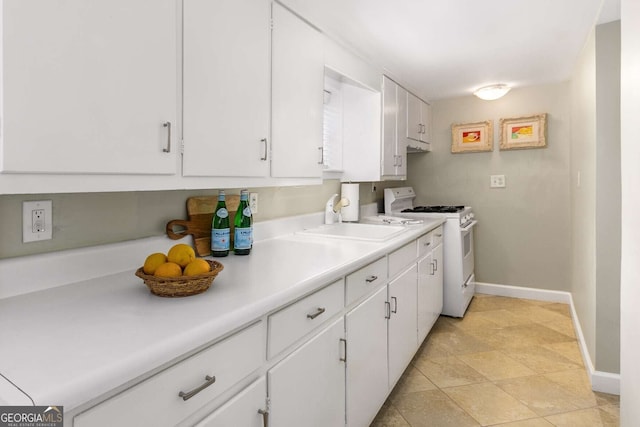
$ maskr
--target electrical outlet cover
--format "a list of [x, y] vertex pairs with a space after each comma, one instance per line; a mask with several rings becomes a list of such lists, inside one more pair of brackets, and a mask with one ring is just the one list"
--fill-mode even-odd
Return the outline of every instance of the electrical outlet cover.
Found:
[[52, 214], [52, 200], [46, 200], [44, 201], [23, 201], [23, 221], [22, 225], [23, 231], [23, 243], [44, 240], [48, 240], [52, 239], [52, 231], [53, 227]]

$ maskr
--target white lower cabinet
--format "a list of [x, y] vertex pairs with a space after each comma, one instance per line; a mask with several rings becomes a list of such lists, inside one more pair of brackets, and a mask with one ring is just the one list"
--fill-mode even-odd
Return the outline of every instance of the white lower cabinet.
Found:
[[428, 239], [418, 239], [419, 248], [424, 248], [421, 254], [423, 256], [418, 262], [417, 306], [418, 334], [418, 339], [421, 343], [426, 337], [442, 311], [443, 305], [443, 247], [441, 242], [442, 232], [442, 227], [427, 235]]
[[268, 427], [268, 412], [266, 404], [266, 379], [262, 377], [248, 386], [229, 401], [206, 418], [197, 424], [196, 427]]
[[268, 393], [270, 401], [269, 419], [270, 425], [281, 427], [297, 427], [301, 426], [316, 427], [338, 426], [345, 425], [345, 367], [344, 318], [339, 318], [330, 325], [268, 371]]
[[406, 368], [418, 347], [417, 332], [417, 305], [416, 301], [417, 289], [417, 265], [413, 264], [389, 284], [389, 321], [388, 344], [389, 370], [389, 385], [393, 387]]
[[251, 326], [168, 368], [96, 406], [76, 416], [73, 422], [75, 427], [144, 426], [173, 426], [194, 413], [264, 364], [264, 352], [265, 332], [261, 321]]
[[387, 320], [386, 315], [387, 287], [383, 286], [370, 297], [346, 314], [347, 359], [346, 406], [347, 413], [346, 420], [348, 426], [368, 426], [371, 422], [387, 397], [389, 389], [387, 366]]

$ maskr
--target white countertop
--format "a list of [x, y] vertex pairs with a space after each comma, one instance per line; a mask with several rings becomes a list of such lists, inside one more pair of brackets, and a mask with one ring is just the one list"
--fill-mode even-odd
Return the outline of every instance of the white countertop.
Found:
[[7, 383], [8, 379], [27, 393], [39, 405], [63, 405], [66, 412], [188, 354], [252, 322], [270, 312], [370, 262], [441, 224], [441, 219], [407, 227], [407, 232], [385, 242], [374, 242], [336, 239], [290, 234], [255, 242], [251, 255], [217, 258], [225, 267], [205, 293], [185, 298], [163, 298], [152, 295], [140, 279], [134, 276], [134, 269], [26, 294], [0, 299], [0, 341], [3, 347], [0, 359], [0, 390], [0, 404], [28, 404], [29, 400]]

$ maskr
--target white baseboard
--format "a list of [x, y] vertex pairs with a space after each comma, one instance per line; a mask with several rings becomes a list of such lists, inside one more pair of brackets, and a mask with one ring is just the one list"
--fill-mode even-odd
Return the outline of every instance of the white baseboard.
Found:
[[588, 372], [593, 390], [599, 392], [620, 395], [620, 374], [597, 371], [592, 363], [573, 301], [572, 294], [569, 292], [505, 285], [475, 282], [475, 290], [477, 293], [542, 301], [555, 302], [569, 304], [576, 333], [584, 364]]

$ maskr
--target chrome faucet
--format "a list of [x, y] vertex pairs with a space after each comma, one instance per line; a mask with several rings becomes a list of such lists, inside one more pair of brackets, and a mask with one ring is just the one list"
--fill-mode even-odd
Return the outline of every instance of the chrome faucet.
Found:
[[342, 207], [349, 206], [350, 202], [348, 198], [340, 198], [336, 203], [336, 199], [338, 196], [338, 194], [333, 194], [327, 202], [325, 206], [325, 224], [341, 223], [342, 221], [341, 211]]

